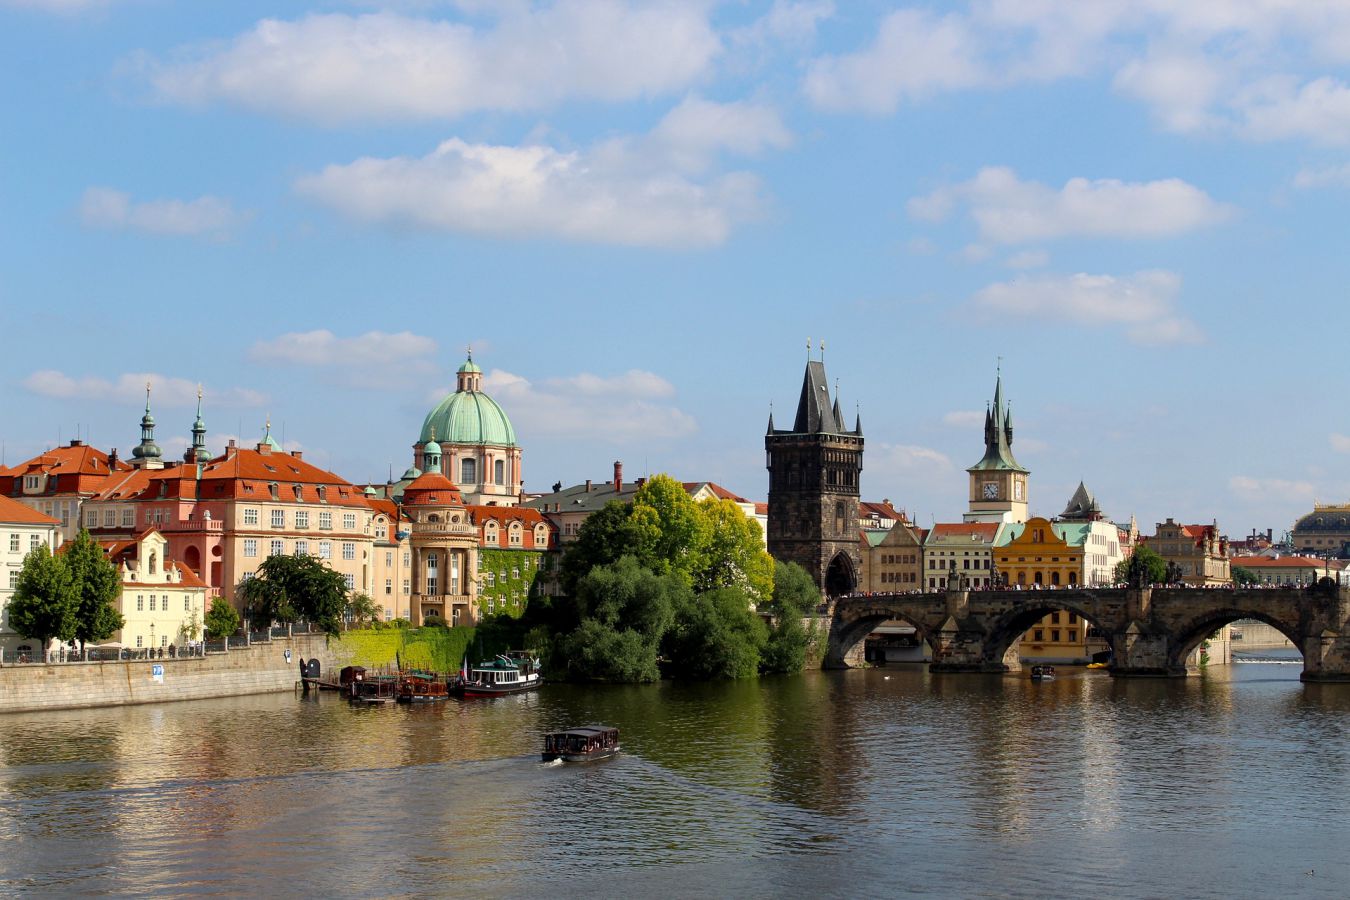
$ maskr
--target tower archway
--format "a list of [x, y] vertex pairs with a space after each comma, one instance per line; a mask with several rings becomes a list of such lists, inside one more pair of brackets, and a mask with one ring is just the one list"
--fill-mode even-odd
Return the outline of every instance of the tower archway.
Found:
[[857, 589], [858, 579], [853, 561], [849, 555], [841, 551], [832, 558], [826, 570], [824, 585], [827, 596], [836, 597], [853, 593]]

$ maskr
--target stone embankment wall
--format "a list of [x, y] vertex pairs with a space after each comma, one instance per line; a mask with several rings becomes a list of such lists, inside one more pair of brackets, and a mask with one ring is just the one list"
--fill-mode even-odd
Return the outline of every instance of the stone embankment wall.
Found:
[[[326, 674], [335, 662], [324, 635], [298, 635], [197, 658], [118, 661], [40, 665], [11, 665], [0, 667], [0, 713], [122, 705], [248, 695], [292, 690], [299, 679], [299, 659], [318, 658]], [[155, 678], [153, 666], [163, 666], [162, 678]], [[290, 650], [291, 660], [286, 660], [286, 650]]]
[[1234, 629], [1242, 632], [1242, 639], [1233, 643], [1233, 649], [1237, 652], [1267, 649], [1280, 649], [1293, 648], [1294, 644], [1279, 630], [1263, 622], [1242, 622], [1234, 624]]

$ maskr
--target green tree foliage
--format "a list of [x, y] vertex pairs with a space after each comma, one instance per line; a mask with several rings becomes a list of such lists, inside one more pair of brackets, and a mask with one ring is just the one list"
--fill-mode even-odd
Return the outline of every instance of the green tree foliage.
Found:
[[368, 624], [376, 620], [382, 611], [382, 607], [377, 606], [371, 597], [363, 592], [353, 592], [348, 599], [345, 612], [347, 617], [356, 625]]
[[116, 565], [107, 559], [103, 551], [86, 530], [81, 529], [77, 537], [62, 553], [60, 560], [69, 570], [76, 595], [75, 619], [76, 623], [74, 636], [82, 645], [106, 640], [123, 627], [124, 621], [115, 604], [121, 593], [121, 579]]
[[658, 574], [677, 573], [688, 583], [693, 584], [695, 574], [709, 568], [708, 554], [712, 525], [707, 515], [689, 495], [682, 483], [667, 475], [662, 474], [649, 479], [634, 495], [629, 527], [636, 546], [631, 547], [641, 564]]
[[569, 673], [581, 679], [603, 681], [652, 681], [659, 678], [658, 653], [662, 638], [673, 622], [675, 606], [686, 602], [688, 588], [674, 575], [659, 575], [640, 565], [635, 557], [627, 556], [613, 564], [596, 568], [580, 580], [577, 587], [577, 601], [581, 614], [581, 624], [561, 641]]
[[14, 593], [8, 605], [9, 625], [22, 636], [39, 640], [44, 653], [52, 640], [70, 641], [75, 637], [77, 624], [76, 615], [78, 596], [69, 568], [43, 544], [25, 556]]
[[697, 679], [750, 677], [757, 674], [766, 635], [765, 623], [747, 606], [745, 595], [735, 588], [718, 588], [700, 593], [684, 592], [678, 597], [673, 624], [663, 641], [664, 654], [674, 667], [676, 676]]
[[1240, 566], [1231, 566], [1231, 579], [1234, 584], [1239, 585], [1251, 585], [1259, 583], [1259, 579], [1255, 572], [1250, 569]]
[[272, 555], [260, 565], [255, 577], [242, 581], [235, 591], [244, 602], [250, 618], [257, 623], [292, 622], [304, 618], [317, 625], [330, 635], [337, 635], [341, 629], [342, 616], [347, 604], [347, 591], [343, 577], [316, 558], [308, 556]]
[[798, 673], [804, 668], [812, 636], [803, 623], [803, 618], [821, 601], [821, 594], [810, 574], [798, 564], [776, 561], [774, 569], [774, 587], [772, 602], [763, 609], [772, 615], [773, 620], [762, 655], [761, 670], [767, 673]]
[[709, 499], [699, 503], [698, 508], [707, 523], [706, 545], [702, 552], [702, 568], [694, 573], [695, 590], [708, 590], [724, 587], [736, 587], [755, 604], [768, 601], [774, 589], [774, 561], [764, 549], [761, 529], [758, 522], [746, 516], [737, 504], [728, 499]]
[[205, 617], [205, 623], [206, 632], [209, 638], [216, 640], [232, 635], [239, 629], [241, 622], [240, 615], [230, 602], [218, 595], [213, 601]]
[[1131, 556], [1117, 564], [1115, 572], [1116, 582], [1125, 582], [1131, 585], [1147, 586], [1165, 582], [1168, 572], [1167, 563], [1162, 557], [1146, 545], [1137, 546]]
[[[560, 576], [561, 586], [566, 597], [575, 598], [578, 582], [594, 568], [614, 563], [623, 555], [637, 553], [637, 541], [630, 524], [631, 506], [615, 499], [585, 520], [574, 543], [570, 545], [562, 560]], [[574, 618], [569, 624], [564, 618], [569, 611], [575, 616], [575, 610], [559, 609], [559, 620], [556, 625], [568, 630], [580, 621]]]

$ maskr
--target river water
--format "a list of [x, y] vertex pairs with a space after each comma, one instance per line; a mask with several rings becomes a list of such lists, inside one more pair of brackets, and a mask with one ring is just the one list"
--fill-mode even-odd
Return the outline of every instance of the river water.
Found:
[[[600, 687], [549, 685], [531, 695], [412, 708], [354, 708], [334, 696], [272, 696], [0, 717], [0, 893], [301, 896], [654, 896], [1216, 897], [1350, 896], [1350, 686], [1302, 685], [1298, 665], [1250, 664], [1220, 668], [1186, 681], [1117, 681], [1097, 672], [1062, 669], [1058, 681], [1036, 685], [1024, 677], [938, 676], [907, 666], [730, 683]], [[539, 763], [540, 732], [590, 722], [621, 726], [625, 753], [615, 760], [576, 767]]]

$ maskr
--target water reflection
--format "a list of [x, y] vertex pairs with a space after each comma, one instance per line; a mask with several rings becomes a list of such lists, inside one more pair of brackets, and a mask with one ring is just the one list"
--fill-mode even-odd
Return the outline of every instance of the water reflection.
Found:
[[[937, 676], [906, 666], [712, 685], [665, 684], [606, 688], [553, 685], [533, 695], [411, 708], [353, 708], [334, 697], [265, 697], [0, 718], [0, 890], [256, 893], [519, 895], [562, 884], [571, 892], [844, 895], [869, 881], [939, 893], [1056, 896], [1071, 893], [1207, 896], [1250, 895], [1258, 886], [1308, 896], [1350, 875], [1340, 847], [1348, 830], [1333, 799], [1350, 793], [1350, 688], [1300, 684], [1294, 667], [1239, 665], [1184, 681], [1117, 681], [1098, 673], [1067, 669], [1051, 684], [1020, 678]], [[594, 720], [622, 727], [626, 754], [606, 765], [544, 767], [537, 758], [540, 733]], [[1327, 881], [1300, 882], [1308, 868]]]

